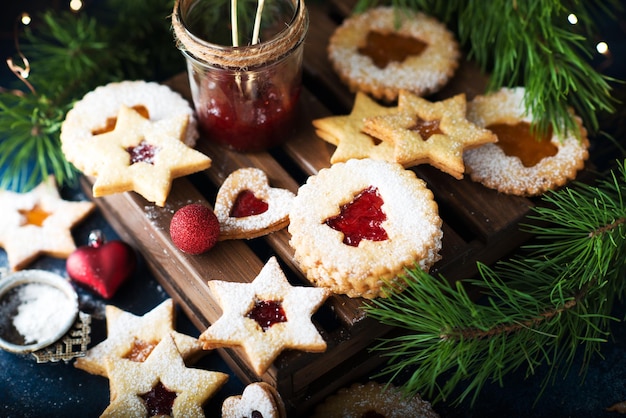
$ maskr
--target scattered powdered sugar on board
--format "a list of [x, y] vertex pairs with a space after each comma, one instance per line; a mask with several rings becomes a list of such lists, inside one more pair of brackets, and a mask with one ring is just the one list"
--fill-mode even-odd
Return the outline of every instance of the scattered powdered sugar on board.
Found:
[[13, 319], [13, 324], [16, 329], [24, 338], [25, 344], [35, 343], [53, 338], [59, 331], [60, 328], [73, 318], [75, 314], [75, 310], [72, 302], [61, 290], [49, 285], [38, 283], [31, 283], [18, 287], [17, 296], [22, 303], [17, 307], [17, 313]]

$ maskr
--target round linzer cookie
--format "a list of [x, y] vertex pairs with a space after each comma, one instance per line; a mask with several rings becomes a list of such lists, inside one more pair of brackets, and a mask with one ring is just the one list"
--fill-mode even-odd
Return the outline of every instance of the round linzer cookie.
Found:
[[387, 386], [371, 381], [365, 384], [355, 384], [349, 387], [340, 389], [336, 394], [330, 396], [316, 408], [312, 418], [378, 417], [395, 418], [413, 417], [418, 418], [435, 418], [440, 417], [433, 409], [430, 403], [424, 400], [418, 395], [408, 397], [399, 389], [392, 385]]
[[422, 96], [438, 91], [452, 77], [458, 66], [460, 54], [458, 44], [453, 34], [439, 21], [422, 13], [405, 10], [398, 10], [391, 7], [377, 7], [346, 19], [331, 36], [328, 47], [329, 59], [340, 78], [353, 91], [363, 91], [378, 99], [393, 101], [397, 99], [398, 93], [402, 88]]
[[384, 282], [389, 281], [391, 285], [401, 286], [401, 281], [395, 279], [407, 268], [418, 266], [426, 271], [438, 260], [442, 237], [442, 222], [432, 193], [414, 173], [398, 164], [380, 160], [365, 159], [359, 160], [353, 159], [321, 170], [300, 188], [292, 205], [289, 229], [291, 236], [290, 244], [295, 250], [294, 257], [309, 280], [318, 286], [330, 288], [333, 292], [355, 297], [373, 298], [384, 295]]
[[114, 82], [98, 87], [79, 100], [67, 114], [61, 129], [61, 135], [62, 149], [67, 159], [83, 172], [87, 169], [89, 162], [85, 161], [81, 152], [83, 143], [95, 135], [114, 130], [117, 117], [122, 105], [136, 110], [145, 117], [155, 122], [173, 117], [187, 115], [189, 119], [186, 131], [183, 137], [185, 144], [191, 147], [195, 146], [198, 137], [197, 124], [192, 107], [188, 101], [165, 85], [138, 80], [140, 81], [131, 81]]
[[579, 128], [580, 138], [574, 132], [570, 132], [567, 137], [559, 136], [550, 131], [541, 137], [531, 129], [534, 117], [526, 112], [524, 102], [525, 89], [521, 87], [515, 88], [504, 88], [494, 93], [476, 97], [473, 101], [468, 103], [468, 119], [477, 125], [490, 130], [496, 134], [498, 141], [465, 151], [463, 157], [467, 172], [472, 180], [503, 193], [524, 196], [535, 196], [562, 186], [576, 177], [578, 171], [583, 169], [588, 156], [589, 143], [586, 131], [579, 117], [574, 116]]

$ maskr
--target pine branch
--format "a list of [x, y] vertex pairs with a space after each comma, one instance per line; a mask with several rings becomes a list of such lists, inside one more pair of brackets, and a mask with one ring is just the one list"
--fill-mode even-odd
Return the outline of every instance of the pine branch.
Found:
[[32, 66], [28, 81], [34, 88], [34, 93], [27, 92], [19, 96], [7, 91], [0, 93], [0, 132], [4, 133], [0, 140], [0, 166], [4, 167], [0, 187], [18, 190], [28, 190], [49, 174], [53, 174], [61, 185], [73, 185], [78, 176], [70, 163], [66, 161], [60, 147], [60, 128], [67, 110], [86, 93], [100, 85], [123, 79], [151, 79], [166, 74], [171, 75], [184, 69], [184, 60], [175, 46], [167, 19], [173, 7], [173, 1], [124, 2], [119, 0], [110, 0], [109, 8], [117, 13], [108, 26], [85, 12], [76, 15], [68, 12], [45, 12], [36, 18], [40, 25], [33, 29], [28, 28], [18, 43]]
[[[457, 32], [461, 44], [467, 48], [468, 58], [473, 60], [485, 71], [490, 73], [488, 90], [522, 85], [526, 88], [525, 102], [526, 110], [534, 116], [535, 124], [539, 132], [547, 132], [551, 126], [558, 134], [577, 133], [578, 128], [569, 110], [570, 106], [581, 116], [587, 129], [593, 132], [599, 129], [598, 112], [614, 112], [616, 101], [612, 98], [610, 82], [615, 81], [596, 72], [586, 60], [592, 47], [586, 43], [594, 29], [591, 16], [593, 10], [605, 10], [621, 7], [618, 1], [609, 2], [597, 1], [589, 2], [540, 0], [518, 1], [503, 0], [483, 4], [469, 1], [441, 2], [430, 0], [358, 0], [355, 10], [357, 12], [381, 3], [390, 3], [397, 7], [421, 10], [437, 17]], [[566, 22], [568, 13], [576, 13], [583, 24], [581, 33]]]
[[[544, 204], [533, 209], [536, 222], [525, 227], [536, 236], [536, 242], [524, 247], [521, 253], [509, 260], [498, 262], [493, 268], [479, 264], [479, 275], [474, 279], [452, 284], [442, 277], [434, 277], [418, 269], [409, 270], [405, 277], [407, 289], [383, 299], [371, 300], [365, 309], [368, 315], [384, 323], [405, 330], [400, 336], [382, 341], [373, 349], [389, 359], [382, 374], [393, 379], [408, 370], [411, 374], [404, 387], [407, 392], [421, 393], [436, 402], [448, 398], [463, 385], [456, 402], [460, 403], [468, 398], [475, 401], [485, 383], [493, 381], [503, 384], [505, 374], [519, 369], [526, 370], [527, 376], [534, 374], [539, 367], [548, 367], [548, 374], [544, 381], [546, 386], [560, 369], [569, 370], [577, 352], [583, 351], [583, 374], [589, 361], [599, 350], [610, 334], [610, 324], [618, 319], [611, 316], [614, 301], [624, 297], [626, 266], [626, 207], [623, 197], [626, 191], [626, 163], [622, 163], [611, 175], [594, 186], [582, 184], [545, 195]], [[479, 301], [469, 296], [466, 286], [479, 288], [483, 291]]]

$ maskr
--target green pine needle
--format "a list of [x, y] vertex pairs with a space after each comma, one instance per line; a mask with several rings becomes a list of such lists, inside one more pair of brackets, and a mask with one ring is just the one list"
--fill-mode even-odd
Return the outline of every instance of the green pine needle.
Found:
[[[616, 103], [611, 94], [610, 82], [615, 81], [596, 72], [586, 60], [592, 47], [587, 42], [594, 28], [591, 23], [593, 10], [605, 10], [621, 7], [620, 1], [597, 1], [581, 2], [577, 1], [529, 0], [521, 1], [501, 0], [481, 3], [469, 1], [444, 2], [431, 0], [359, 0], [355, 9], [356, 13], [381, 3], [390, 3], [397, 7], [421, 10], [438, 18], [456, 32], [462, 45], [467, 48], [468, 57], [490, 74], [488, 90], [492, 91], [504, 87], [524, 86], [526, 90], [525, 101], [526, 109], [533, 117], [538, 132], [546, 132], [551, 128], [558, 134], [579, 133], [579, 129], [571, 112], [570, 107], [582, 118], [585, 127], [593, 133], [599, 129], [598, 112], [614, 112]], [[568, 13], [576, 13], [583, 29], [579, 34], [567, 21]]]
[[[548, 367], [547, 385], [558, 370], [568, 371], [579, 349], [583, 352], [583, 376], [587, 364], [610, 335], [610, 324], [618, 319], [611, 316], [614, 301], [622, 299], [626, 290], [623, 278], [626, 274], [626, 162], [622, 162], [608, 178], [593, 186], [577, 183], [571, 187], [544, 195], [544, 204], [533, 209], [533, 225], [525, 226], [537, 238], [512, 259], [500, 261], [491, 267], [478, 263], [479, 275], [474, 279], [452, 284], [442, 277], [434, 277], [416, 268], [408, 271], [405, 277], [408, 289], [390, 296], [370, 301], [365, 309], [369, 316], [403, 331], [400, 336], [380, 341], [373, 349], [389, 359], [381, 375], [394, 378], [409, 370], [412, 374], [403, 386], [408, 393], [420, 393], [435, 402], [447, 399], [463, 384], [463, 389], [455, 401], [476, 400], [483, 386], [488, 382], [502, 383], [505, 375], [516, 370], [526, 370], [527, 375], [533, 375], [539, 367]], [[466, 286], [481, 289], [481, 298], [469, 297]]]

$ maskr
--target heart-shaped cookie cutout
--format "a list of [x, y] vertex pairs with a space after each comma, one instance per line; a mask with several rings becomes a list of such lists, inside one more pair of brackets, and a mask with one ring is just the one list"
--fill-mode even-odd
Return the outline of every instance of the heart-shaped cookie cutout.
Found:
[[249, 167], [236, 170], [229, 175], [219, 189], [214, 207], [214, 211], [220, 223], [220, 240], [233, 239], [249, 239], [262, 236], [286, 227], [289, 222], [289, 213], [292, 201], [295, 196], [290, 190], [270, 187], [267, 175], [263, 170]]
[[233, 418], [261, 416], [264, 418], [287, 418], [285, 407], [280, 396], [274, 387], [264, 382], [257, 382], [247, 385], [241, 396], [232, 396], [225, 399], [222, 405], [222, 418]]
[[90, 233], [89, 244], [77, 248], [66, 260], [66, 269], [70, 278], [74, 281], [91, 289], [106, 299], [110, 299], [121, 285], [134, 272], [136, 265], [136, 255], [134, 249], [125, 242], [117, 240], [106, 242], [98, 230]]

